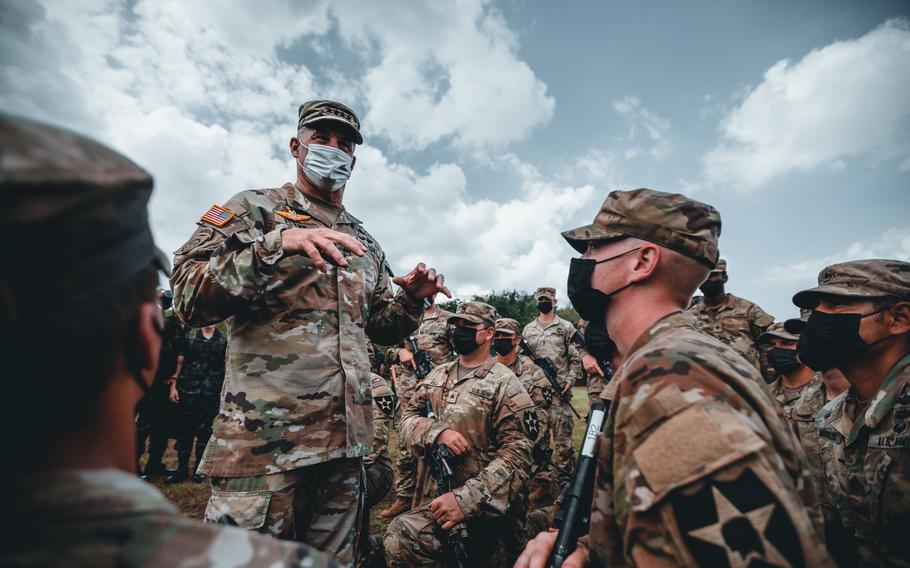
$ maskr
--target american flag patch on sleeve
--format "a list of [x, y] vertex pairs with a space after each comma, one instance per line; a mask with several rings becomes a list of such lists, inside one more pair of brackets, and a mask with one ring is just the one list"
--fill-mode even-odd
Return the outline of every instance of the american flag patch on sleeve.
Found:
[[201, 217], [201, 220], [209, 223], [217, 227], [222, 227], [232, 219], [237, 214], [234, 212], [215, 204]]

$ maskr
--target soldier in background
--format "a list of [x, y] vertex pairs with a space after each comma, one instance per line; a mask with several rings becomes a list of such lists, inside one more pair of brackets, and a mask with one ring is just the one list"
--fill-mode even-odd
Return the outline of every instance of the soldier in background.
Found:
[[[535, 295], [540, 315], [526, 326], [521, 334], [539, 357], [550, 357], [557, 369], [557, 381], [562, 387], [564, 392], [571, 392], [572, 387], [578, 382], [582, 375], [581, 353], [572, 338], [576, 331], [571, 323], [559, 317], [555, 311], [557, 302], [555, 289], [550, 287], [539, 287]], [[550, 420], [549, 429], [553, 439], [554, 461], [563, 471], [573, 471], [575, 463], [575, 450], [572, 436], [574, 424], [574, 417], [569, 405], [560, 399], [551, 407], [549, 416]], [[564, 483], [569, 481], [566, 476], [557, 473], [555, 478]]]
[[[231, 358], [227, 368], [220, 411], [199, 471], [212, 478], [212, 493], [205, 519], [304, 541], [348, 564], [353, 563], [362, 491], [362, 458], [371, 453], [372, 429], [368, 340], [391, 346], [418, 327], [426, 296], [448, 292], [443, 277], [421, 263], [406, 276], [394, 278], [379, 244], [343, 206], [344, 192], [355, 163], [354, 148], [363, 142], [359, 119], [349, 107], [333, 101], [317, 100], [299, 106], [296, 136], [289, 140], [290, 155], [296, 159], [296, 180], [280, 187], [245, 191], [203, 213], [194, 234], [176, 253], [172, 281], [177, 311], [186, 323], [197, 328], [227, 320]], [[396, 296], [392, 292], [392, 282], [402, 288]]]
[[818, 286], [797, 293], [792, 300], [799, 307], [813, 310], [801, 334], [798, 348], [800, 360], [816, 370], [839, 369], [850, 384], [849, 388], [821, 409], [816, 419], [826, 479], [824, 491], [827, 534], [837, 546], [831, 549], [840, 566], [898, 566], [910, 564], [910, 550], [907, 540], [910, 521], [910, 437], [907, 433], [910, 425], [910, 262], [874, 259], [846, 262], [826, 267], [819, 273]]
[[396, 397], [384, 378], [375, 373], [371, 374], [371, 383], [373, 406], [373, 451], [364, 459], [365, 481], [364, 512], [363, 510], [359, 539], [359, 548], [357, 566], [384, 566], [384, 556], [381, 537], [370, 538], [370, 512], [375, 505], [384, 499], [392, 487], [394, 474], [393, 466], [388, 447], [390, 433], [394, 426], [394, 418], [396, 407]]
[[821, 375], [799, 362], [797, 355], [797, 342], [799, 337], [787, 331], [782, 323], [774, 323], [759, 338], [759, 344], [765, 347], [768, 359], [778, 376], [769, 386], [772, 395], [781, 407], [785, 415], [807, 389], [821, 384]]
[[[572, 260], [568, 280], [568, 295], [582, 318], [602, 320], [625, 360], [616, 377], [617, 392], [600, 441], [590, 531], [564, 566], [582, 567], [590, 556], [595, 566], [744, 566], [748, 565], [821, 566], [830, 561], [805, 509], [814, 504], [811, 483], [803, 475], [799, 449], [773, 402], [768, 398], [757, 370], [732, 348], [697, 330], [693, 316], [683, 311], [695, 290], [718, 261], [717, 243], [721, 229], [720, 214], [712, 207], [678, 194], [640, 189], [610, 192], [593, 223], [562, 234], [583, 257]], [[541, 566], [551, 550], [557, 533], [545, 532], [531, 540], [516, 567]]]
[[[6, 437], [5, 456], [16, 468], [5, 468], [0, 493], [4, 509], [1, 566], [124, 566], [169, 567], [191, 564], [199, 567], [223, 566], [228, 559], [234, 567], [335, 566], [328, 558], [304, 546], [249, 533], [234, 527], [207, 525], [184, 517], [152, 486], [136, 478], [134, 408], [155, 378], [166, 324], [155, 296], [159, 270], [167, 271], [167, 261], [154, 244], [145, 211], [153, 184], [149, 175], [126, 158], [90, 140], [67, 131], [3, 116], [0, 120], [0, 192], [7, 207], [0, 213], [0, 237], [10, 244], [28, 234], [28, 246], [8, 247], [0, 274], [0, 342], [5, 369], [16, 379], [5, 384], [5, 394], [19, 401], [41, 401], [41, 417], [37, 421], [33, 404], [10, 404], [0, 417]], [[55, 358], [47, 357], [47, 345], [54, 345]]]
[[[536, 408], [520, 381], [511, 371], [489, 355], [497, 314], [493, 306], [473, 301], [460, 304], [448, 323], [455, 325], [452, 335], [453, 347], [460, 355], [455, 361], [436, 367], [417, 387], [402, 415], [401, 443], [409, 446], [419, 456], [415, 508], [393, 519], [389, 525], [384, 540], [388, 565], [392, 567], [440, 564], [446, 561], [445, 540], [447, 531], [466, 526], [469, 565], [497, 565], [506, 558], [503, 537], [514, 530], [504, 518], [516, 500], [531, 467], [533, 442], [538, 437]], [[437, 497], [437, 487], [430, 475], [428, 459], [439, 443], [446, 445], [453, 455], [453, 490]], [[436, 416], [428, 417], [428, 403]]]
[[724, 291], [728, 279], [726, 260], [720, 259], [700, 288], [704, 295], [703, 299], [688, 310], [696, 319], [699, 330], [730, 346], [757, 368], [768, 381], [772, 380], [771, 371], [762, 366], [758, 339], [774, 321], [774, 317], [766, 313], [757, 305], [750, 301]]
[[176, 405], [179, 418], [179, 434], [176, 445], [178, 456], [178, 466], [176, 471], [165, 479], [166, 485], [188, 480], [190, 457], [194, 447], [196, 452], [196, 467], [193, 476], [194, 483], [201, 483], [204, 478], [202, 474], [196, 471], [212, 432], [212, 424], [218, 412], [221, 388], [224, 380], [227, 340], [224, 334], [214, 326], [207, 326], [200, 329], [188, 330], [185, 335], [184, 363], [170, 387], [170, 401]]
[[[453, 314], [439, 307], [433, 300], [425, 310], [419, 329], [413, 335], [419, 350], [428, 354], [435, 367], [453, 361], [454, 355], [450, 341], [447, 321]], [[384, 519], [390, 519], [410, 509], [413, 501], [416, 484], [417, 463], [407, 446], [400, 446], [396, 464], [395, 500], [379, 516]], [[391, 364], [397, 364], [397, 378], [395, 386], [400, 408], [405, 408], [418, 382], [415, 372], [416, 364], [410, 341], [405, 341], [401, 347], [394, 347], [386, 350], [386, 360]]]
[[[587, 383], [586, 387], [588, 398], [589, 407], [602, 398], [604, 389], [615, 390], [615, 385], [610, 387], [615, 370], [619, 368], [621, 361], [614, 342], [610, 338], [603, 324], [594, 324], [582, 318], [578, 323], [578, 332], [583, 339], [584, 347], [579, 349], [582, 354], [583, 365], [587, 374]], [[589, 366], [584, 362], [589, 358], [594, 361], [595, 368], [589, 371]], [[607, 399], [612, 400], [612, 395]]]
[[[136, 472], [144, 479], [168, 474], [162, 461], [168, 445], [169, 438], [178, 436], [179, 420], [176, 412], [169, 400], [169, 390], [182, 368], [184, 361], [183, 351], [184, 347], [185, 331], [172, 306], [172, 294], [170, 290], [158, 290], [158, 301], [164, 311], [165, 325], [157, 372], [149, 391], [140, 401], [136, 408]], [[144, 472], [140, 466], [140, 460], [146, 448], [148, 440], [148, 458]]]

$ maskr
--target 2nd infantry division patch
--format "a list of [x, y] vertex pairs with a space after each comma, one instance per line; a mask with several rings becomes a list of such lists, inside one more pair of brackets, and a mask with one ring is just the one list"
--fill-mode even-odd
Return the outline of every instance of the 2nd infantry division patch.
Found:
[[202, 215], [201, 220], [209, 223], [217, 227], [222, 227], [230, 221], [237, 214], [234, 212], [215, 204], [204, 214]]
[[699, 566], [726, 567], [764, 567], [768, 566], [797, 567], [805, 566], [798, 538], [794, 538], [795, 529], [785, 511], [768, 488], [750, 470], [746, 470], [732, 482], [707, 481], [694, 495], [676, 491], [671, 498], [675, 517], [688, 550]]

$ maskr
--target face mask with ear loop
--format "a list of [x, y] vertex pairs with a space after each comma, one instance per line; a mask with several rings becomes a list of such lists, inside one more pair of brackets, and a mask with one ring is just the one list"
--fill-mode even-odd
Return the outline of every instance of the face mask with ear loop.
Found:
[[315, 144], [304, 144], [299, 145], [307, 149], [307, 154], [302, 162], [297, 158], [298, 163], [302, 168], [305, 175], [310, 182], [318, 188], [324, 191], [335, 192], [345, 186], [351, 175], [353, 164], [353, 157], [338, 149], [330, 146]]

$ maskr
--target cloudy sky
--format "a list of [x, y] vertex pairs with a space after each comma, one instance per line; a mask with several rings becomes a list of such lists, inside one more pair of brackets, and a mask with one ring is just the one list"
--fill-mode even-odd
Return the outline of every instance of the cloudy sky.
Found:
[[905, 1], [839, 1], [534, 2], [517, 0], [311, 2], [46, 0], [0, 0], [0, 110], [63, 125], [110, 143], [153, 173], [157, 181], [151, 211], [156, 237], [165, 250], [176, 250], [189, 235], [202, 211], [244, 189], [277, 186], [293, 178], [293, 163], [286, 146], [295, 129], [297, 105], [312, 98], [338, 98], [360, 112], [366, 138], [345, 197], [347, 206], [381, 242], [396, 272], [405, 272], [420, 259], [440, 268], [457, 294], [554, 284], [563, 293], [571, 251], [558, 232], [590, 221], [609, 190], [643, 187], [686, 193], [716, 206], [723, 216], [722, 254], [729, 260], [730, 291], [753, 300], [780, 319], [796, 314], [789, 300], [795, 290], [811, 285], [824, 264], [863, 257], [910, 258], [910, 5]]

